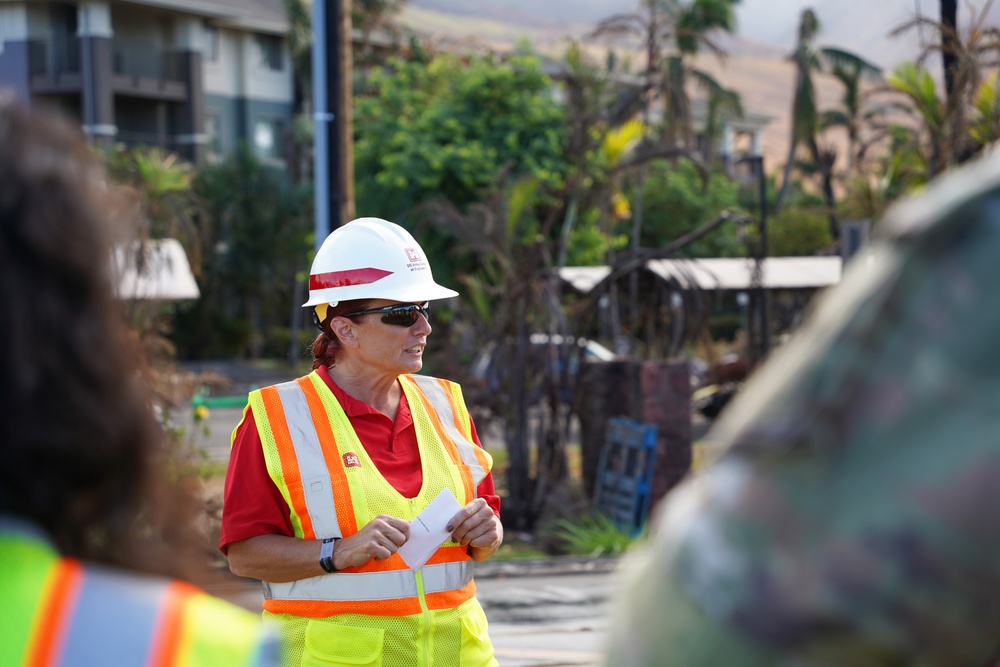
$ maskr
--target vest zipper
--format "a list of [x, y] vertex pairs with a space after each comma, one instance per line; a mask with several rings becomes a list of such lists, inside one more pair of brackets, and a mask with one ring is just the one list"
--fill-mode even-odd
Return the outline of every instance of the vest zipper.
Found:
[[[426, 604], [426, 595], [423, 578], [422, 568], [415, 573], [418, 600], [421, 608], [421, 618], [422, 628], [420, 646], [418, 653], [418, 665], [433, 667], [432, 638], [434, 628], [433, 618]], [[416, 517], [416, 499], [409, 499], [411, 517]]]

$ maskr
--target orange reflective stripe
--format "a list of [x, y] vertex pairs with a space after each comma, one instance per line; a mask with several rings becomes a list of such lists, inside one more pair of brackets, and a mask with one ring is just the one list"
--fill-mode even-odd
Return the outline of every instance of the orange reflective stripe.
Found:
[[[372, 559], [363, 565], [344, 568], [342, 572], [353, 573], [360, 573], [379, 572], [399, 570], [405, 570], [409, 567], [397, 552], [387, 559], [379, 561]], [[431, 565], [468, 560], [470, 557], [465, 546], [443, 546], [433, 553], [426, 564]]]
[[[327, 416], [326, 409], [315, 386], [310, 378], [313, 374], [296, 380], [304, 394], [319, 438], [330, 475], [338, 524], [344, 537], [352, 536], [358, 532], [358, 527], [349, 485], [336, 438], [332, 426], [333, 416]], [[324, 382], [317, 376], [316, 381]]]
[[23, 663], [24, 667], [46, 667], [57, 664], [60, 660], [70, 619], [77, 602], [85, 576], [82, 564], [74, 559], [62, 559], [57, 562], [48, 575], [41, 598], [43, 602], [38, 606], [29, 636], [28, 649]]
[[380, 572], [402, 570], [408, 569], [408, 566], [398, 553], [394, 553], [389, 558], [379, 561], [380, 560], [371, 559], [363, 565], [346, 568], [342, 571], [350, 573], [361, 573]]
[[473, 446], [473, 450], [479, 465], [486, 469], [491, 467], [482, 448], [475, 445], [472, 435], [471, 428], [471, 422], [462, 419], [463, 414], [468, 419], [466, 408], [458, 399], [457, 393], [454, 383], [437, 377], [437, 381], [442, 388], [450, 404], [454, 418], [455, 425], [459, 432], [465, 435]]
[[153, 638], [153, 644], [147, 667], [174, 667], [186, 653], [191, 640], [191, 629], [184, 624], [184, 607], [187, 599], [198, 592], [196, 588], [183, 582], [174, 581], [168, 585], [165, 598], [159, 613]]
[[304, 539], [316, 539], [314, 531], [307, 507], [297, 459], [281, 401], [276, 388], [272, 386], [260, 389], [261, 399], [266, 411], [268, 424], [275, 438], [285, 484], [292, 504], [291, 508], [299, 518]]
[[468, 556], [467, 546], [441, 546], [428, 560], [426, 565], [432, 565], [453, 562], [458, 562], [468, 560], [472, 557]]
[[313, 618], [323, 618], [339, 614], [361, 614], [377, 616], [408, 616], [422, 613], [419, 600], [415, 597], [373, 601], [330, 601], [280, 600], [276, 599], [264, 600], [263, 609], [271, 613], [282, 614], [288, 614]]
[[470, 583], [459, 589], [439, 592], [427, 593], [425, 597], [425, 602], [429, 610], [438, 610], [454, 608], [475, 596], [476, 589], [474, 581], [470, 581]]

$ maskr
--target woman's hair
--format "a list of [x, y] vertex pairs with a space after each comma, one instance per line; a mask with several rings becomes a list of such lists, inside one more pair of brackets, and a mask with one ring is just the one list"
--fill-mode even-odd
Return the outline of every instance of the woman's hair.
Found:
[[153, 415], [133, 338], [126, 330], [114, 293], [111, 256], [115, 221], [122, 221], [127, 199], [116, 194], [77, 127], [37, 109], [28, 112], [0, 88], [0, 303], [4, 313], [0, 334], [0, 382], [5, 383], [0, 418], [0, 513], [29, 520], [46, 529], [62, 553], [168, 574], [185, 574], [177, 556], [166, 548], [192, 539], [190, 531], [190, 497], [173, 490], [168, 501], [158, 494], [166, 472], [161, 429]]
[[[357, 299], [339, 302], [336, 306], [328, 307], [326, 318], [322, 321], [322, 331], [313, 342], [312, 349], [313, 362], [312, 366], [313, 370], [323, 366], [333, 366], [341, 349], [341, 343], [331, 329], [330, 324], [333, 318], [348, 313], [366, 310], [375, 299]], [[365, 316], [357, 316], [349, 319], [359, 323]]]

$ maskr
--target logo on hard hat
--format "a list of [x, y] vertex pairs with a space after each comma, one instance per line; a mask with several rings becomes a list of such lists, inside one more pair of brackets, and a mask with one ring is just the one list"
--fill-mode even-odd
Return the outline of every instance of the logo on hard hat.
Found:
[[344, 466], [349, 468], [350, 467], [360, 467], [361, 465], [360, 459], [357, 454], [352, 452], [348, 452], [343, 455]]
[[405, 252], [409, 261], [412, 262], [418, 262], [422, 260], [422, 258], [416, 248], [404, 248]]

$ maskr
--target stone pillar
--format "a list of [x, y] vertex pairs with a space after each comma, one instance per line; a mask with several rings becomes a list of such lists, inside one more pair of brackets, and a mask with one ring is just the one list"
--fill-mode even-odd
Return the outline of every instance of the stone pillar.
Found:
[[185, 83], [186, 101], [177, 108], [174, 120], [176, 139], [181, 157], [198, 163], [204, 159], [207, 140], [204, 127], [205, 121], [205, 104], [203, 62], [203, 48], [204, 42], [199, 21], [189, 20], [181, 23], [177, 32], [177, 51], [172, 54], [180, 77]]
[[593, 494], [607, 421], [613, 416], [623, 416], [639, 420], [639, 381], [638, 366], [634, 361], [623, 360], [601, 363], [587, 362], [582, 365], [577, 389], [576, 410], [580, 424], [583, 488], [589, 498]]
[[78, 36], [80, 40], [80, 49], [82, 76], [82, 115], [84, 131], [96, 141], [113, 140], [117, 133], [115, 120], [113, 84], [111, 15], [109, 3], [101, 1], [86, 1], [78, 5]]
[[27, 6], [4, 7], [0, 5], [0, 65], [0, 79], [5, 87], [12, 90], [25, 105], [29, 105], [31, 100], [31, 60], [28, 36]]
[[644, 362], [624, 360], [604, 363], [586, 363], [581, 370], [576, 408], [581, 427], [581, 451], [584, 490], [590, 496], [593, 492], [607, 422], [610, 417], [621, 416], [658, 427], [658, 437], [651, 496], [653, 505], [661, 498], [689, 471], [692, 459], [690, 370], [685, 360], [660, 360]]
[[650, 496], [652, 506], [681, 480], [690, 469], [692, 460], [690, 371], [687, 360], [656, 360], [644, 362], [641, 367], [640, 379], [641, 407], [638, 421], [656, 426], [658, 430], [655, 464]]
[[760, 129], [756, 129], [751, 132], [751, 143], [749, 153], [752, 155], [762, 155], [762, 141], [761, 136], [762, 132]]

